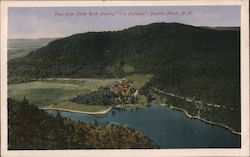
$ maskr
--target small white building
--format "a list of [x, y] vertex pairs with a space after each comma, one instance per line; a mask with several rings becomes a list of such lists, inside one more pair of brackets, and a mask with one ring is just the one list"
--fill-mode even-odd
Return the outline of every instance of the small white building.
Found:
[[134, 97], [137, 97], [138, 95], [138, 91], [137, 89], [134, 93]]

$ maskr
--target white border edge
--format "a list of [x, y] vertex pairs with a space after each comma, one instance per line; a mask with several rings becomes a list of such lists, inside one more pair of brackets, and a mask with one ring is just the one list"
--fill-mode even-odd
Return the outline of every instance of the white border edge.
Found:
[[[23, 1], [8, 1], [1, 2], [1, 156], [5, 157], [16, 156], [24, 157], [39, 156], [60, 156], [65, 157], [70, 155], [79, 156], [97, 156], [95, 157], [108, 156], [112, 157], [129, 156], [133, 157], [142, 156], [146, 157], [154, 155], [159, 157], [168, 155], [173, 156], [219, 156], [249, 156], [249, 35], [249, 25], [248, 21], [249, 17], [249, 4], [248, 0], [240, 0], [216, 1], [212, 0], [208, 2], [205, 0], [197, 1], [193, 0], [193, 1], [168, 1], [167, 3], [164, 1], [157, 2], [149, 1], [142, 2], [137, 3], [129, 1], [124, 1], [120, 2], [110, 1], [81, 2], [63, 1], [63, 4], [59, 1], [43, 1], [39, 2]], [[7, 151], [7, 105], [6, 101], [7, 95], [7, 8], [13, 6], [23, 7], [44, 6], [92, 6], [155, 6], [167, 4], [168, 5], [183, 5], [183, 2], [187, 5], [210, 5], [214, 4], [219, 5], [225, 5], [225, 1], [229, 5], [241, 5], [241, 75], [241, 94], [242, 106], [242, 136], [246, 140], [242, 140], [242, 149], [185, 149], [147, 150], [77, 150], [33, 151]], [[130, 5], [126, 4], [130, 2]]]

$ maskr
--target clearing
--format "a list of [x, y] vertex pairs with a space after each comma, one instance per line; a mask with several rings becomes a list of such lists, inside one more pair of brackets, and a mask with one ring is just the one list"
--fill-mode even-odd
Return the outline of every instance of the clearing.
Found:
[[[98, 90], [101, 86], [105, 86], [117, 80], [117, 78], [107, 79], [85, 79], [57, 78], [48, 78], [46, 79], [33, 81], [31, 82], [16, 84], [12, 84], [8, 85], [8, 97], [14, 99], [21, 100], [25, 97], [32, 103], [36, 105], [41, 108], [48, 107], [53, 108], [60, 108], [64, 109], [81, 111], [90, 112], [96, 112], [106, 110], [110, 107], [106, 106], [96, 105], [91, 105], [77, 104], [70, 101], [69, 99], [81, 94], [84, 94]], [[139, 89], [148, 82], [153, 75], [147, 74], [146, 75], [142, 74], [133, 74], [126, 77], [133, 82], [135, 88]], [[141, 104], [146, 104], [146, 100], [145, 96], [140, 95]]]
[[153, 75], [151, 74], [133, 74], [126, 76], [127, 79], [133, 82], [134, 87], [138, 89], [142, 87], [148, 82], [149, 82], [151, 78]]
[[[8, 85], [8, 97], [13, 98], [18, 100], [22, 100], [25, 96], [30, 102], [35, 104], [39, 107], [45, 107], [47, 106], [61, 104], [59, 105], [67, 106], [64, 104], [66, 104], [70, 103], [69, 99], [74, 97], [77, 95], [88, 93], [93, 91], [98, 90], [99, 87], [107, 85], [116, 80], [117, 79], [85, 79], [77, 80], [71, 79], [73, 80], [45, 80], [29, 82], [25, 83], [15, 84]], [[95, 111], [101, 108], [99, 105], [99, 107], [95, 107], [91, 106]], [[71, 104], [71, 106], [75, 106], [73, 105]], [[86, 106], [85, 109], [87, 108]]]

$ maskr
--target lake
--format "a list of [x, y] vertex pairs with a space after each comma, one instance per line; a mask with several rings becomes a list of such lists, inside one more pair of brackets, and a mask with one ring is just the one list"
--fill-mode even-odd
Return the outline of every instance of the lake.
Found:
[[[73, 120], [80, 121], [104, 123], [111, 122], [123, 124], [142, 132], [146, 135], [162, 148], [233, 148], [231, 147], [239, 148], [241, 144], [241, 136], [233, 133], [227, 129], [214, 125], [208, 124], [196, 119], [189, 119], [183, 112], [170, 109], [171, 108], [164, 107], [154, 103], [152, 103], [151, 106], [143, 108], [137, 109], [114, 109], [105, 115], [99, 116], [89, 115], [77, 113], [65, 112], [60, 112], [62, 117], [67, 117]], [[55, 115], [57, 111], [47, 111], [50, 113]]]

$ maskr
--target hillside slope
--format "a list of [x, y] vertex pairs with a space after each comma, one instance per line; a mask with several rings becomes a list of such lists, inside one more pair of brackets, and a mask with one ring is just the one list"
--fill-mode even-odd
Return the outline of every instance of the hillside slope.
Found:
[[131, 73], [153, 74], [154, 76], [148, 85], [179, 95], [190, 97], [197, 100], [202, 100], [209, 103], [215, 103], [227, 106], [228, 109], [232, 108], [233, 112], [237, 119], [236, 121], [240, 124], [240, 32], [227, 30], [215, 30], [175, 23], [155, 23], [144, 26], [137, 26], [120, 31], [108, 32], [93, 32], [78, 34], [68, 37], [56, 40], [22, 58], [10, 60], [8, 64], [8, 70], [9, 83], [21, 82], [39, 78], [56, 77], [121, 77]]
[[[56, 40], [50, 43], [46, 46], [31, 53], [25, 58], [13, 60], [9, 61], [9, 72], [10, 78], [27, 76], [35, 78], [39, 77], [80, 77], [94, 75], [117, 75], [117, 73], [122, 73], [126, 69], [119, 69], [125, 65], [129, 65], [133, 67], [133, 71], [145, 73], [154, 73], [164, 71], [166, 66], [169, 68], [173, 65], [184, 70], [191, 69], [196, 73], [201, 69], [213, 74], [217, 70], [221, 70], [226, 71], [224, 66], [228, 69], [234, 68], [230, 71], [238, 70], [238, 66], [234, 64], [240, 62], [236, 59], [239, 58], [239, 32], [225, 31], [217, 31], [204, 29], [186, 25], [173, 23], [169, 24], [163, 23], [156, 23], [145, 26], [137, 26], [122, 31], [114, 32], [93, 32], [75, 35], [61, 39]], [[225, 62], [231, 64], [225, 64]]]
[[13, 150], [20, 150], [24, 149], [26, 150], [33, 149], [31, 150], [56, 149], [105, 149], [110, 148], [116, 149], [121, 148], [125, 149], [132, 148], [159, 148], [151, 140], [140, 132], [134, 130], [126, 126], [111, 123], [107, 124], [95, 124], [82, 122], [78, 122], [65, 118], [61, 117], [59, 112], [55, 117], [51, 115], [31, 104], [24, 98], [21, 102], [10, 99], [8, 101], [8, 149]]

